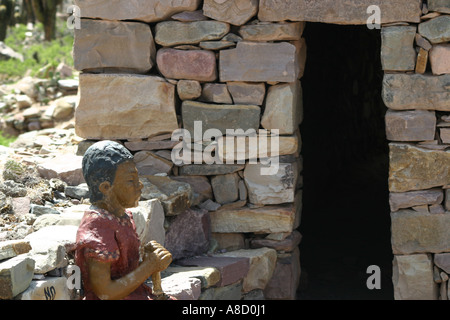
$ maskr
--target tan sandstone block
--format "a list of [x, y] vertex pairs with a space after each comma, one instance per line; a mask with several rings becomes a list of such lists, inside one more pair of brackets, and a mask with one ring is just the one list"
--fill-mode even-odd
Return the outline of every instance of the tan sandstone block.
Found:
[[288, 84], [282, 84], [271, 86], [268, 91], [265, 104], [265, 110], [261, 120], [261, 125], [266, 129], [278, 129], [280, 134], [294, 134], [303, 119], [302, 87], [299, 80], [296, 81]]
[[197, 44], [203, 41], [210, 40], [218, 40], [225, 36], [229, 31], [230, 27], [229, 24], [223, 22], [207, 20], [207, 21], [182, 22], [176, 21], [165, 21], [157, 24], [155, 30], [155, 42], [162, 46], [167, 47], [186, 44]]
[[154, 22], [164, 20], [177, 13], [185, 11], [194, 11], [199, 7], [200, 0], [145, 0], [123, 1], [97, 0], [75, 0], [75, 3], [80, 9], [82, 17], [95, 18], [100, 18], [106, 20], [136, 20], [148, 22]]
[[419, 254], [415, 255], [394, 256], [393, 273], [394, 295], [395, 300], [438, 300], [438, 292], [437, 285], [433, 280], [433, 265], [430, 256], [425, 254]]
[[389, 190], [392, 192], [404, 192], [414, 190], [422, 190], [445, 185], [450, 184], [450, 173], [448, 169], [448, 165], [450, 160], [450, 152], [424, 149], [407, 144], [391, 143], [390, 148]]
[[242, 41], [237, 43], [237, 47], [233, 49], [221, 51], [219, 60], [220, 78], [221, 82], [234, 81], [263, 82], [294, 82], [299, 76], [300, 70], [299, 57], [296, 46], [287, 42], [273, 43], [262, 43]]
[[135, 22], [105, 21], [85, 19], [81, 20], [82, 27], [75, 30], [73, 57], [74, 57], [74, 68], [81, 71], [102, 72], [115, 71], [137, 73], [146, 73], [152, 68], [155, 62], [156, 51], [151, 30], [147, 24]]
[[170, 133], [178, 127], [175, 111], [175, 87], [161, 77], [123, 74], [80, 74], [80, 101], [75, 113], [75, 127], [77, 135], [86, 139], [122, 139], [145, 138], [162, 133]]
[[204, 15], [211, 18], [215, 20], [227, 22], [234, 25], [243, 25], [248, 21], [254, 16], [255, 16], [258, 10], [258, 0], [205, 0], [203, 6], [203, 11]]
[[245, 207], [238, 209], [226, 209], [210, 212], [211, 220], [211, 231], [215, 233], [243, 233], [247, 232], [264, 233], [278, 233], [289, 232], [298, 227], [301, 213], [301, 192], [298, 192], [294, 203], [274, 206], [266, 206], [259, 208], [253, 208]]
[[433, 75], [411, 74], [384, 74], [382, 96], [384, 102], [388, 108], [396, 110], [429, 110], [450, 111], [450, 91], [448, 85], [450, 82], [450, 74], [437, 76]]
[[258, 249], [251, 249], [249, 250], [243, 249], [222, 254], [221, 256], [244, 258], [249, 258], [250, 262], [250, 268], [243, 280], [243, 291], [246, 292], [257, 289], [264, 289], [267, 285], [271, 278], [275, 269], [277, 259], [277, 255], [275, 249], [265, 248]]
[[429, 54], [430, 58], [430, 62], [432, 69], [433, 74], [437, 75], [446, 74], [450, 74], [450, 44], [441, 44], [433, 46]]
[[391, 241], [394, 254], [430, 253], [450, 252], [450, 235], [448, 231], [450, 227], [450, 213], [429, 214], [407, 209], [391, 213], [392, 229], [392, 236]]
[[243, 26], [239, 29], [239, 33], [244, 40], [249, 41], [275, 41], [296, 40], [300, 40], [305, 26], [305, 22], [293, 22], [289, 23], [285, 22], [279, 23], [263, 23], [251, 24]]
[[388, 110], [385, 115], [386, 131], [387, 139], [393, 141], [422, 141], [433, 140], [435, 136], [436, 124], [436, 117], [434, 111], [419, 110], [399, 111]]
[[286, 0], [282, 1], [270, 0], [261, 0], [260, 3], [258, 17], [260, 21], [282, 21], [286, 20], [297, 21], [304, 21], [328, 23], [339, 24], [366, 24], [368, 19], [373, 13], [367, 13], [368, 6], [376, 5], [380, 8], [381, 14], [381, 24], [400, 21], [415, 22], [420, 22], [421, 10], [421, 0], [400, 0], [394, 1], [372, 0], [324, 0], [320, 1], [300, 0]]

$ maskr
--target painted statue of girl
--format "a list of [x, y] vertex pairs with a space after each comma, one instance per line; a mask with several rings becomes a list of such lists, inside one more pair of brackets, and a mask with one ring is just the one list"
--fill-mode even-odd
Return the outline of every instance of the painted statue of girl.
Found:
[[143, 185], [139, 180], [132, 154], [120, 144], [112, 141], [102, 141], [94, 144], [87, 150], [83, 158], [83, 174], [90, 191], [90, 199], [92, 206], [85, 212], [77, 233], [76, 264], [80, 267], [84, 289], [84, 299], [89, 300], [151, 300], [155, 298], [150, 287], [144, 283], [150, 276], [167, 268], [172, 260], [171, 254], [157, 242], [153, 241], [146, 245], [142, 262], [139, 261], [140, 241], [138, 237], [132, 215], [126, 208], [137, 207]]

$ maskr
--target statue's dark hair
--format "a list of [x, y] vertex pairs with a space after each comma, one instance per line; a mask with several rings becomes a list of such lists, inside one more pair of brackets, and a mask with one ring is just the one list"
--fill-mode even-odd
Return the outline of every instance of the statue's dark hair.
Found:
[[82, 164], [83, 175], [89, 188], [90, 196], [90, 202], [93, 203], [103, 199], [103, 194], [100, 192], [99, 187], [101, 183], [107, 181], [113, 184], [117, 168], [120, 164], [128, 161], [132, 161], [133, 157], [129, 150], [117, 142], [106, 140], [105, 141], [101, 141], [94, 144], [87, 149], [83, 157]]

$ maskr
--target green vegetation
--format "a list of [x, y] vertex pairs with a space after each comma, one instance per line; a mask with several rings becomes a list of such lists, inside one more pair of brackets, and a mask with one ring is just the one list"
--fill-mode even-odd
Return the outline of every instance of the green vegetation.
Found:
[[48, 76], [52, 76], [51, 72], [46, 75], [39, 75], [39, 71], [43, 68], [50, 69], [56, 67], [59, 63], [63, 62], [70, 66], [73, 66], [72, 50], [73, 44], [73, 31], [67, 28], [66, 22], [62, 20], [57, 20], [56, 39], [49, 41], [43, 41], [44, 37], [44, 29], [41, 23], [36, 24], [31, 37], [26, 37], [27, 27], [21, 24], [8, 28], [8, 33], [4, 43], [17, 52], [23, 55], [24, 59], [23, 63], [14, 59], [0, 61], [0, 83], [10, 83], [18, 80], [25, 75], [29, 69], [31, 72], [30, 76], [38, 76], [43, 77]]
[[17, 137], [8, 136], [4, 134], [4, 133], [0, 131], [0, 145], [4, 146], [9, 147], [10, 143], [14, 142], [17, 138]]

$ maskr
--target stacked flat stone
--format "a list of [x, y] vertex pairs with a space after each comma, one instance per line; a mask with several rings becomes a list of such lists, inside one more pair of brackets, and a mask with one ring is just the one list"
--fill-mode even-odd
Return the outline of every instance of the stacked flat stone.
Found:
[[[450, 140], [450, 118], [444, 113], [450, 111], [449, 80], [449, 8], [445, 1], [429, 0], [428, 7], [421, 6], [421, 1], [401, 0], [394, 2], [368, 0], [346, 1], [194, 0], [172, 1], [151, 0], [121, 1], [112, 6], [109, 1], [76, 1], [82, 13], [81, 29], [75, 31], [74, 62], [80, 73], [80, 101], [76, 110], [76, 132], [81, 138], [93, 140], [112, 139], [122, 141], [136, 156], [137, 167], [147, 186], [143, 196], [149, 199], [156, 197], [162, 202], [169, 227], [165, 236], [166, 246], [175, 253], [176, 262], [185, 266], [212, 267], [224, 273], [212, 286], [209, 281], [187, 281], [190, 290], [198, 292], [195, 298], [239, 297], [262, 295], [267, 299], [294, 299], [300, 275], [298, 244], [302, 237], [296, 230], [300, 223], [301, 207], [301, 140], [298, 127], [302, 120], [302, 95], [300, 82], [306, 61], [306, 44], [302, 36], [306, 21], [342, 24], [366, 24], [368, 6], [377, 5], [381, 8], [383, 83], [383, 98], [389, 110], [386, 116], [387, 136], [391, 143], [389, 184], [392, 210], [392, 244], [394, 252], [394, 286], [396, 299], [438, 299], [438, 281], [442, 300], [448, 281], [432, 276], [449, 269], [444, 268], [450, 241], [448, 229], [450, 221], [447, 189], [450, 184], [447, 147]], [[231, 149], [217, 147], [216, 154], [221, 160], [234, 159], [223, 164], [207, 164], [193, 154], [191, 164], [174, 164], [172, 133], [179, 128], [188, 130], [193, 138], [191, 150], [208, 150], [209, 141], [202, 141], [204, 131], [217, 129], [222, 136], [217, 141], [238, 140], [225, 134], [227, 129], [279, 130], [280, 162], [278, 172], [268, 176], [260, 174], [264, 167], [248, 144]], [[202, 259], [189, 258], [204, 253], [215, 243], [215, 256]], [[195, 121], [201, 121], [203, 132], [198, 137], [194, 135]], [[164, 183], [157, 177], [166, 174]]]
[[448, 268], [450, 260], [450, 213], [450, 176], [447, 172], [450, 164], [449, 150], [450, 74], [450, 7], [447, 1], [431, 0], [423, 9], [423, 14], [417, 23], [409, 23], [382, 25], [382, 63], [385, 74], [383, 82], [383, 99], [388, 109], [385, 120], [387, 138], [390, 142], [390, 164], [389, 183], [392, 229], [392, 245], [394, 256], [394, 270], [393, 277], [395, 299], [410, 299], [445, 300], [449, 299], [448, 284]]
[[[169, 225], [164, 242], [178, 263], [195, 255], [206, 253], [212, 243], [216, 243], [216, 252], [236, 250], [241, 259], [250, 259], [250, 271], [256, 261], [269, 261], [264, 272], [250, 272], [237, 280], [244, 295], [256, 290], [263, 292], [266, 298], [294, 299], [300, 275], [298, 245], [301, 238], [295, 230], [299, 226], [301, 209], [300, 175], [302, 168], [299, 126], [302, 120], [302, 95], [300, 79], [303, 73], [306, 56], [306, 46], [302, 34], [305, 22], [261, 22], [257, 20], [259, 1], [204, 1], [202, 9], [197, 1], [138, 1], [133, 5], [123, 2], [113, 9], [105, 2], [79, 1], [82, 15], [81, 29], [75, 31], [74, 58], [75, 66], [80, 72], [80, 100], [76, 110], [76, 134], [88, 140], [112, 139], [120, 141], [135, 154], [135, 161], [144, 184], [143, 199], [157, 198], [162, 202]], [[195, 121], [202, 121], [202, 134], [209, 129], [218, 129], [224, 142], [235, 140], [237, 149], [218, 148], [216, 152], [226, 164], [207, 164], [203, 161], [177, 165], [172, 162], [172, 151], [178, 142], [171, 141], [171, 134], [178, 128], [186, 129], [194, 137]], [[279, 130], [279, 169], [271, 176], [260, 174], [265, 166], [253, 155], [257, 150], [247, 140], [245, 145], [238, 145], [236, 136], [226, 136], [226, 130]], [[274, 155], [270, 137], [263, 151], [268, 156]], [[267, 245], [263, 251], [255, 243], [267, 236]], [[280, 243], [289, 243], [280, 250], [272, 249]], [[183, 191], [186, 183], [192, 190]], [[277, 251], [282, 263], [277, 264]]]

